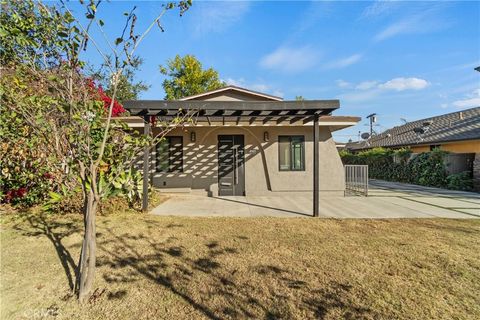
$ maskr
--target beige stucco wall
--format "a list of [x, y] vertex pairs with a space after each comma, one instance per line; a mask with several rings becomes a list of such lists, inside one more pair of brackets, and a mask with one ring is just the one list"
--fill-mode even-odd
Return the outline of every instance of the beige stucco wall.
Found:
[[[271, 127], [246, 127], [228, 126], [226, 127], [191, 127], [174, 129], [169, 135], [174, 136], [183, 135], [183, 164], [184, 168], [183, 173], [161, 173], [152, 171], [151, 176], [154, 186], [162, 189], [179, 188], [197, 190], [204, 190], [215, 196], [218, 195], [217, 140], [219, 134], [242, 134], [245, 138], [245, 186], [247, 195], [280, 195], [286, 192], [307, 192], [313, 190], [313, 130], [311, 126]], [[321, 194], [334, 194], [343, 195], [344, 187], [344, 170], [334, 142], [328, 127], [320, 127], [320, 188]], [[279, 171], [278, 144], [278, 135], [305, 135], [305, 171], [300, 171], [291, 172]], [[195, 131], [196, 137], [196, 142], [190, 142], [190, 131]], [[269, 142], [263, 142], [264, 131], [269, 133]], [[151, 168], [155, 168], [155, 154], [152, 152], [152, 158]]]

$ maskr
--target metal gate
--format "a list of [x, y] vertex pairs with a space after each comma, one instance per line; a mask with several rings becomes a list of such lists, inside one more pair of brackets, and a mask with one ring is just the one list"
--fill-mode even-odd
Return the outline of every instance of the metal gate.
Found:
[[368, 165], [345, 165], [345, 182], [346, 184], [345, 195], [359, 195], [368, 196]]

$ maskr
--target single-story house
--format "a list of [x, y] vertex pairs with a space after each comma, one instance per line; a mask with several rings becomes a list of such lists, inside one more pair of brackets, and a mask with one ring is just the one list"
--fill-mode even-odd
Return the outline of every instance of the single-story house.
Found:
[[[130, 126], [142, 128], [149, 134], [149, 117], [154, 116], [160, 121], [167, 121], [181, 113], [194, 110], [195, 114], [191, 122], [172, 130], [163, 141], [147, 154], [150, 180], [155, 188], [172, 192], [200, 192], [213, 196], [284, 195], [294, 192], [313, 192], [316, 188], [319, 194], [343, 195], [345, 190], [344, 169], [332, 137], [333, 132], [356, 124], [361, 118], [348, 116], [335, 116], [331, 113], [339, 107], [339, 100], [285, 101], [279, 97], [234, 86], [228, 86], [223, 88], [188, 97], [175, 101], [144, 100], [128, 101], [124, 106], [134, 118], [127, 119]], [[154, 136], [160, 129], [153, 127]]]
[[409, 147], [413, 153], [427, 152], [436, 148], [455, 153], [480, 153], [480, 107], [473, 108], [428, 118], [414, 121], [387, 130], [364, 141], [347, 143], [346, 149], [354, 152], [378, 147], [395, 148]]

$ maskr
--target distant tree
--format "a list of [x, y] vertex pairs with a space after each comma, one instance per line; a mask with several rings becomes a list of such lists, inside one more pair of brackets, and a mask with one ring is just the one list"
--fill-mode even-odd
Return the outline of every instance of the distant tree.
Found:
[[[143, 61], [140, 57], [136, 56], [131, 59], [130, 64], [124, 68], [123, 74], [119, 76], [116, 95], [116, 100], [122, 103], [128, 100], [136, 100], [141, 92], [148, 90], [150, 86], [142, 81], [135, 81], [135, 74], [143, 63]], [[93, 77], [103, 89], [106, 95], [111, 96], [113, 95], [113, 86], [109, 69], [109, 65], [111, 64], [111, 57], [107, 57], [108, 63], [103, 63], [99, 71], [97, 71]]]
[[301, 96], [296, 96], [295, 99], [297, 101], [304, 101], [305, 100], [303, 96], [299, 95]]
[[212, 68], [204, 70], [200, 61], [194, 55], [186, 55], [183, 57], [176, 55], [174, 59], [168, 59], [166, 66], [160, 65], [160, 72], [168, 77], [163, 82], [163, 87], [166, 93], [165, 98], [167, 100], [173, 100], [188, 96], [202, 93], [210, 90], [214, 90], [225, 86], [227, 84], [220, 80], [218, 72]]

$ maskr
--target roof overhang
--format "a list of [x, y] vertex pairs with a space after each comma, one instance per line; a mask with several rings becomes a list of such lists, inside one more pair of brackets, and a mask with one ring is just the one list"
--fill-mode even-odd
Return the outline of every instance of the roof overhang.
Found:
[[138, 100], [124, 102], [124, 108], [129, 111], [132, 116], [138, 116], [142, 117], [155, 116], [158, 121], [163, 121], [167, 122], [176, 118], [189, 114], [195, 125], [207, 125], [211, 126], [216, 125], [293, 125], [306, 124], [313, 121], [314, 117], [328, 115], [333, 111], [339, 108], [339, 100], [319, 100], [297, 101], [175, 101], [153, 100]]
[[349, 127], [356, 125], [361, 119], [360, 117], [350, 116], [322, 116], [319, 120], [319, 125], [322, 126], [329, 126], [331, 132], [337, 131]]

